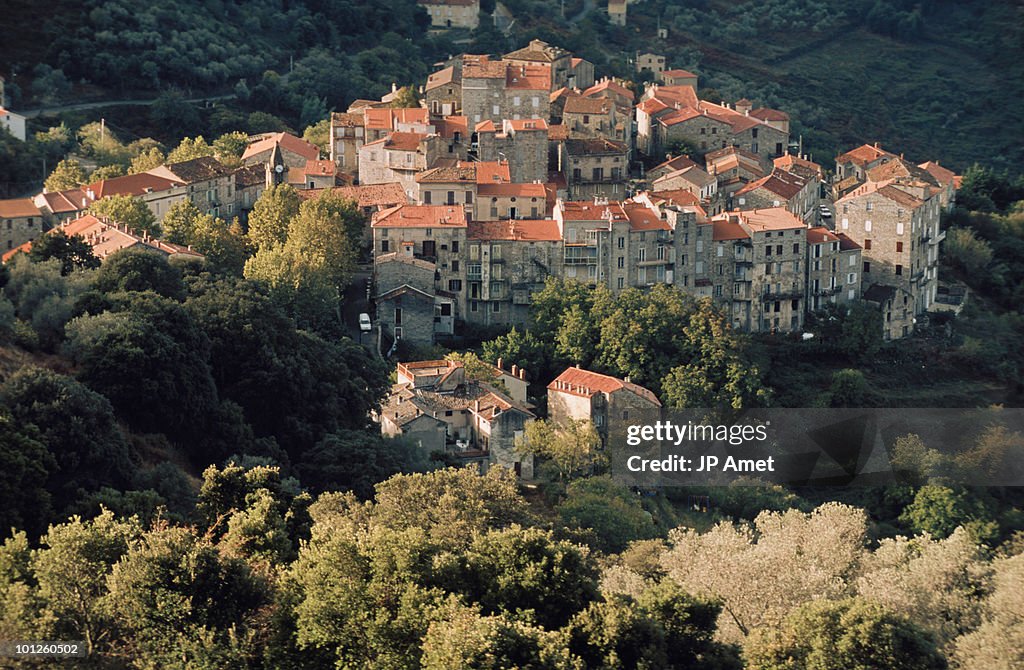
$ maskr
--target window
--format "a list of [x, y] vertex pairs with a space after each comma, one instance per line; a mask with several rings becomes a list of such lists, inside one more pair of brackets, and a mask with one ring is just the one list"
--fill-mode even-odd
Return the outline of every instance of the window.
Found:
[[902, 276], [903, 272], [903, 266], [899, 264], [895, 264], [895, 272], [896, 276]]
[[724, 253], [724, 247], [722, 243], [719, 243], [716, 247], [716, 256], [719, 257], [723, 257]]
[[752, 138], [757, 139], [758, 135], [758, 128], [753, 128], [751, 134]]
[[624, 278], [620, 276], [617, 280], [617, 288], [619, 289], [623, 289], [624, 287]]
[[873, 207], [873, 203], [869, 201], [867, 202], [866, 203], [866, 211], [872, 211]]
[[462, 280], [458, 279], [453, 279], [448, 281], [448, 290], [453, 292], [457, 292], [461, 291], [462, 287]]
[[513, 104], [516, 106], [520, 106], [521, 104], [521, 100], [520, 96], [514, 96], [513, 100]]
[[625, 258], [623, 256], [619, 256], [617, 259], [617, 266], [620, 270], [624, 268], [624, 262]]
[[866, 261], [863, 264], [863, 272], [865, 273], [869, 273], [870, 271], [870, 262]]
[[381, 252], [384, 253], [388, 253], [389, 251], [389, 241], [384, 239], [381, 243]]
[[901, 222], [897, 222], [896, 227], [896, 234], [899, 235], [903, 235], [904, 233], [904, 224]]
[[866, 232], [871, 232], [872, 228], [872, 224], [871, 220], [866, 220], [864, 226], [865, 233]]
[[618, 249], [624, 249], [625, 239], [623, 236], [619, 236], [617, 241], [617, 245]]
[[765, 255], [767, 256], [771, 256], [773, 250], [772, 246], [768, 245], [765, 249]]
[[492, 112], [494, 116], [500, 116], [500, 106], [498, 105], [494, 105], [492, 109]]
[[458, 253], [459, 251], [459, 241], [457, 240], [453, 240], [451, 244], [451, 249], [452, 253]]
[[795, 254], [799, 254], [800, 252], [800, 247], [799, 243], [794, 243], [793, 246], [793, 253]]
[[856, 256], [852, 254], [851, 254], [849, 258], [849, 263], [847, 264], [851, 267], [852, 267], [856, 265]]
[[500, 302], [493, 302], [492, 305], [492, 312], [497, 313], [501, 312], [500, 311]]
[[643, 263], [646, 259], [646, 248], [644, 247], [640, 247], [638, 251], [638, 261]]
[[872, 240], [870, 239], [865, 239], [864, 242], [864, 249], [867, 250], [871, 250], [872, 246]]
[[402, 325], [402, 308], [396, 307], [394, 310], [394, 325], [398, 326]]
[[713, 295], [716, 297], [721, 297], [722, 295], [722, 287], [719, 283], [719, 285], [715, 285], [714, 288]]
[[780, 255], [780, 257], [783, 253], [783, 245], [780, 244], [776, 246], [776, 255]]
[[451, 268], [452, 272], [458, 272], [460, 268], [460, 265], [458, 260], [453, 260], [451, 264]]

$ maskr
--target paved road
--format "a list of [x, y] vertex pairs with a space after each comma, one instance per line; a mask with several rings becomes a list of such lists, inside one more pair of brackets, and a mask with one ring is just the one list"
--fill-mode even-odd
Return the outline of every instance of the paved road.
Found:
[[[46, 107], [20, 111], [18, 113], [28, 118], [33, 118], [43, 114], [54, 114], [69, 111], [76, 111], [116, 106], [148, 106], [154, 104], [157, 98], [144, 100], [128, 100], [102, 101], [83, 103], [78, 103], [59, 106]], [[214, 96], [207, 96], [186, 100], [190, 103], [201, 103], [208, 101], [230, 99], [236, 97], [233, 93]]]

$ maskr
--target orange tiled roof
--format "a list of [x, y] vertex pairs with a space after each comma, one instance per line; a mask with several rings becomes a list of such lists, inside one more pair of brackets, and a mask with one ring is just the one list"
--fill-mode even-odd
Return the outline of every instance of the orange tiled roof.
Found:
[[735, 195], [743, 195], [759, 188], [787, 200], [797, 195], [807, 185], [807, 180], [796, 174], [777, 169], [768, 175], [750, 183], [737, 191]]
[[33, 217], [40, 216], [41, 212], [32, 199], [28, 198], [18, 199], [0, 200], [0, 218], [12, 218]]
[[454, 66], [450, 66], [433, 73], [428, 76], [425, 89], [429, 91], [444, 85], [455, 82], [455, 70]]
[[564, 114], [593, 114], [597, 115], [609, 113], [610, 103], [605, 99], [601, 98], [571, 97], [565, 101]]
[[663, 74], [665, 77], [678, 78], [696, 78], [698, 75], [683, 69], [673, 69], [664, 71]]
[[748, 239], [749, 235], [743, 227], [736, 221], [725, 219], [716, 219], [711, 222], [712, 228], [712, 239], [715, 241], [725, 241], [739, 239]]
[[598, 82], [583, 92], [583, 96], [588, 97], [594, 96], [606, 91], [610, 91], [623, 98], [630, 101], [634, 100], [634, 93], [629, 88], [611, 79], [607, 78]]
[[478, 184], [491, 184], [511, 181], [510, 169], [508, 161], [481, 161], [473, 163], [476, 170], [476, 179]]
[[148, 173], [138, 173], [99, 181], [82, 188], [93, 193], [92, 197], [96, 200], [115, 195], [124, 195], [141, 196], [149, 192], [169, 190], [184, 185], [179, 182]]
[[936, 161], [928, 161], [917, 166], [926, 171], [941, 185], [945, 186], [955, 182], [957, 175], [950, 170], [942, 166]]
[[836, 157], [836, 164], [844, 164], [848, 162], [861, 166], [887, 156], [890, 157], [895, 157], [895, 155], [877, 146], [869, 144], [865, 144]]
[[288, 133], [280, 132], [270, 134], [261, 139], [254, 142], [248, 146], [243, 155], [242, 159], [273, 149], [275, 145], [279, 145], [283, 149], [302, 156], [308, 160], [315, 160], [319, 158], [319, 149], [314, 145]]
[[465, 228], [467, 224], [464, 209], [460, 207], [447, 205], [400, 205], [376, 213], [373, 218], [372, 227], [451, 228]]
[[332, 114], [332, 124], [339, 127], [364, 127], [364, 115], [358, 113], [336, 112]]
[[534, 119], [519, 119], [505, 120], [504, 123], [513, 130], [517, 132], [526, 131], [531, 131], [548, 130], [547, 120], [536, 118]]
[[806, 237], [808, 244], [818, 244], [839, 241], [838, 236], [827, 228], [822, 226], [816, 226], [818, 227], [809, 228], [807, 231]]
[[782, 230], [805, 227], [804, 223], [797, 217], [782, 207], [725, 213], [718, 216], [724, 218], [736, 218], [746, 225], [755, 232]]
[[660, 230], [669, 231], [672, 229], [668, 222], [662, 219], [658, 213], [645, 205], [638, 203], [627, 203], [622, 203], [621, 207], [630, 223], [630, 230], [638, 232], [643, 231], [653, 231]]
[[548, 390], [566, 393], [588, 397], [592, 397], [598, 393], [614, 393], [621, 390], [628, 390], [644, 398], [657, 407], [662, 405], [653, 392], [639, 385], [610, 376], [575, 367], [567, 369], [548, 385]]

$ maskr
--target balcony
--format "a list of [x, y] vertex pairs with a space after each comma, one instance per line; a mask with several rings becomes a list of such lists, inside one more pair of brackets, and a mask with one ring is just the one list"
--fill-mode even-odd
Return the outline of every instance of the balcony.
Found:
[[762, 301], [767, 302], [782, 301], [786, 300], [803, 299], [804, 295], [802, 289], [793, 289], [776, 292], [765, 292], [762, 296]]
[[597, 261], [597, 251], [595, 247], [579, 246], [572, 247], [567, 246], [565, 250], [565, 256], [564, 261], [566, 265], [596, 265]]

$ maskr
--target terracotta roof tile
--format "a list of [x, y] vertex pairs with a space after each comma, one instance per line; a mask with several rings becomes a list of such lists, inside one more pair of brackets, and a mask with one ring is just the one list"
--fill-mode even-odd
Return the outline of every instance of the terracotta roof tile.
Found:
[[31, 198], [26, 198], [22, 199], [16, 199], [0, 200], [0, 218], [11, 218], [34, 217], [41, 215], [41, 211], [35, 204]]
[[279, 145], [282, 149], [301, 156], [309, 160], [319, 159], [319, 149], [314, 145], [288, 133], [280, 132], [270, 134], [250, 144], [242, 156], [243, 161], [252, 156], [273, 149], [275, 145]]
[[378, 212], [374, 215], [372, 226], [377, 227], [447, 228], [465, 228], [467, 224], [464, 209], [460, 207], [445, 205], [401, 205]]
[[548, 390], [587, 397], [592, 397], [598, 393], [613, 393], [623, 390], [628, 390], [645, 399], [655, 406], [662, 406], [653, 392], [639, 385], [616, 378], [576, 367], [572, 367], [567, 369], [548, 385]]

